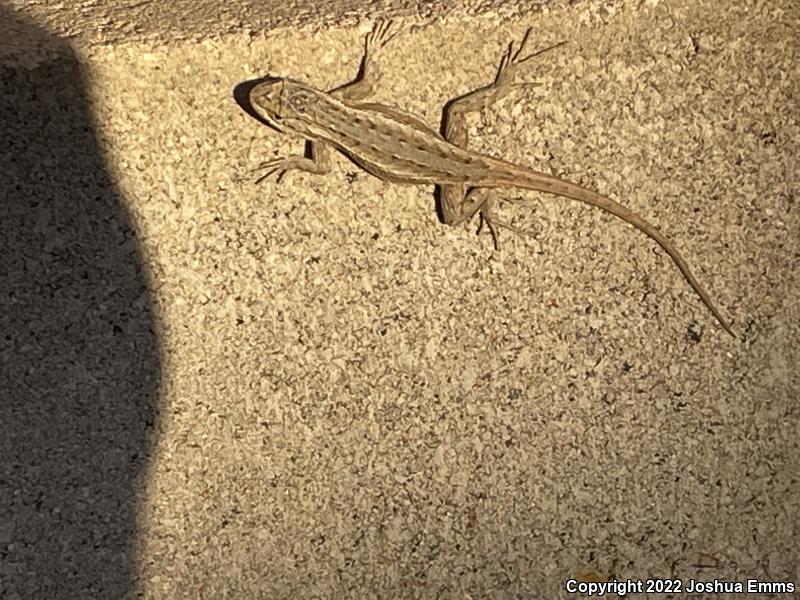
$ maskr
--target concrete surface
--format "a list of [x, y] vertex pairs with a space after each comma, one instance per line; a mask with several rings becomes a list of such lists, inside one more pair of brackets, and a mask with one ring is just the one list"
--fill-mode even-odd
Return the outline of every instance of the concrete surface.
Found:
[[491, 13], [513, 18], [576, 3], [569, 0], [396, 0], [380, 2], [361, 0], [241, 0], [234, 2], [220, 2], [216, 0], [172, 0], [168, 2], [155, 0], [78, 0], [67, 2], [59, 0], [6, 0], [6, 5], [15, 12], [39, 24], [59, 38], [72, 40], [82, 45], [100, 45], [148, 41], [157, 42], [197, 41], [232, 34], [258, 35], [262, 32], [291, 27], [317, 30], [321, 28], [351, 26], [369, 19], [403, 16], [417, 22], [448, 15], [467, 16]]
[[[626, 224], [586, 206], [541, 194], [509, 192], [523, 201], [503, 205], [501, 214], [531, 236], [506, 235], [499, 253], [470, 226], [448, 228], [437, 222], [431, 188], [383, 184], [341, 158], [330, 177], [290, 174], [282, 184], [253, 182], [258, 162], [303, 148], [245, 115], [231, 97], [235, 84], [270, 72], [329, 87], [353, 77], [369, 25], [236, 32], [201, 38], [53, 43], [51, 32], [5, 10], [0, 22], [24, 34], [26, 46], [3, 54], [0, 165], [0, 456], [0, 596], [4, 598], [554, 598], [564, 596], [565, 580], [651, 579], [798, 582], [798, 398], [800, 361], [797, 42], [798, 8], [791, 0], [752, 0], [726, 9], [708, 0], [589, 2], [509, 21], [497, 12], [408, 21], [387, 53], [377, 99], [414, 110], [435, 124], [443, 101], [490, 81], [504, 45], [533, 25], [537, 48], [565, 38], [570, 43], [530, 67], [539, 87], [524, 89], [471, 120], [472, 147], [589, 185], [645, 215], [676, 242], [740, 336], [727, 337], [657, 245]], [[730, 597], [788, 598], [776, 593]]]

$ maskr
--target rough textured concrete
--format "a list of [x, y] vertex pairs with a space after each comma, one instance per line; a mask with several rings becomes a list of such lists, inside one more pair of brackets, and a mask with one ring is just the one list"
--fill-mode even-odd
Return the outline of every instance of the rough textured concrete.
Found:
[[41, 25], [58, 37], [70, 39], [82, 45], [112, 44], [149, 41], [195, 41], [223, 36], [229, 33], [258, 35], [262, 32], [285, 28], [316, 30], [333, 26], [342, 27], [385, 16], [410, 18], [417, 22], [449, 15], [464, 17], [490, 12], [510, 19], [567, 5], [569, 0], [393, 0], [387, 2], [371, 2], [364, 0], [242, 0], [235, 2], [221, 2], [214, 0], [127, 1], [123, 0], [78, 0], [66, 2], [55, 0], [8, 0], [7, 4], [11, 9]]
[[[472, 120], [472, 147], [583, 183], [620, 200], [653, 221], [678, 245], [741, 337], [734, 341], [722, 331], [659, 247], [634, 229], [589, 207], [540, 194], [510, 192], [524, 200], [503, 205], [502, 215], [532, 235], [523, 239], [507, 234], [499, 253], [470, 227], [446, 228], [436, 220], [431, 188], [380, 183], [341, 158], [328, 178], [290, 174], [282, 184], [253, 185], [255, 164], [303, 148], [245, 115], [231, 97], [234, 84], [265, 73], [289, 75], [327, 88], [354, 75], [369, 22], [354, 28], [228, 34], [204, 40], [83, 44], [75, 56], [24, 66], [20, 51], [3, 67], [0, 232], [0, 456], [0, 537], [1, 597], [288, 598], [550, 598], [562, 596], [564, 580], [660, 577], [798, 582], [798, 401], [800, 355], [798, 157], [797, 12], [794, 1], [755, 0], [722, 10], [711, 0], [589, 3], [509, 22], [492, 13], [435, 20], [420, 28], [412, 19], [387, 53], [377, 97], [437, 120], [442, 102], [490, 80], [505, 44], [532, 25], [538, 47], [566, 38], [571, 44], [531, 66], [539, 87], [524, 89]], [[33, 48], [46, 45], [47, 33], [17, 21]]]

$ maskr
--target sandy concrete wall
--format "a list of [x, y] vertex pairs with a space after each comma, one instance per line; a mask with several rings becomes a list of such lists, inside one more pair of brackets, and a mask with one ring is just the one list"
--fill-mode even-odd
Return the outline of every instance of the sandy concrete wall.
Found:
[[73, 40], [83, 45], [113, 44], [145, 41], [171, 43], [220, 37], [227, 34], [254, 34], [286, 27], [314, 29], [349, 26], [371, 19], [402, 16], [418, 22], [447, 15], [470, 16], [491, 13], [509, 18], [518, 18], [522, 15], [557, 9], [571, 2], [566, 0], [394, 0], [379, 2], [364, 0], [242, 0], [235, 2], [221, 2], [214, 0], [127, 1], [123, 0], [79, 0], [68, 2], [49, 0], [30, 2], [26, 0], [7, 0], [5, 4], [17, 14], [26, 16], [56, 36]]
[[436, 123], [445, 100], [490, 81], [505, 45], [533, 26], [536, 48], [567, 39], [570, 44], [531, 65], [530, 78], [542, 85], [525, 88], [470, 120], [471, 147], [597, 188], [649, 218], [679, 246], [740, 337], [725, 334], [658, 246], [630, 226], [587, 206], [541, 194], [512, 191], [500, 214], [530, 235], [505, 235], [500, 252], [470, 226], [447, 228], [437, 220], [431, 188], [381, 183], [342, 158], [327, 178], [292, 173], [281, 183], [254, 184], [258, 162], [302, 150], [302, 143], [267, 129], [244, 113], [231, 96], [236, 83], [268, 73], [292, 76], [326, 89], [353, 77], [369, 25], [229, 31], [226, 35], [56, 43], [48, 28], [3, 9], [3, 40], [0, 171], [0, 498], [0, 597], [219, 598], [550, 598], [562, 596], [565, 581], [661, 578], [797, 581], [799, 290], [797, 10], [792, 2], [753, 1], [725, 10], [709, 0], [667, 2], [589, 2], [508, 20], [498, 10], [417, 21], [410, 15], [383, 59], [377, 100], [402, 106]]

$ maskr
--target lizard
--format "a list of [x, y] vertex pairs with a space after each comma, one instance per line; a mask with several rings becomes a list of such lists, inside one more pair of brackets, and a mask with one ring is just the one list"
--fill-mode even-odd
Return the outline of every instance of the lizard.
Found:
[[277, 174], [278, 182], [292, 169], [323, 176], [331, 171], [331, 149], [338, 150], [367, 172], [387, 182], [410, 184], [433, 184], [437, 186], [438, 206], [441, 220], [448, 225], [464, 224], [479, 212], [481, 225], [486, 224], [498, 249], [497, 228], [518, 229], [497, 219], [494, 214], [498, 188], [518, 188], [553, 194], [600, 208], [633, 225], [658, 243], [671, 258], [688, 282], [722, 327], [735, 338], [733, 330], [691, 271], [687, 262], [669, 239], [642, 216], [614, 200], [575, 183], [469, 149], [466, 115], [506, 96], [513, 88], [524, 84], [516, 81], [520, 68], [537, 56], [566, 43], [559, 43], [521, 58], [532, 29], [527, 30], [517, 47], [512, 41], [503, 55], [494, 82], [448, 102], [443, 111], [441, 133], [435, 130], [421, 117], [396, 107], [364, 101], [373, 91], [376, 70], [374, 58], [398, 32], [392, 21], [379, 21], [365, 37], [365, 48], [359, 72], [353, 81], [326, 92], [294, 79], [279, 77], [264, 77], [250, 89], [248, 98], [257, 115], [276, 130], [307, 139], [307, 155], [293, 155], [263, 162], [257, 168], [265, 172], [255, 183]]

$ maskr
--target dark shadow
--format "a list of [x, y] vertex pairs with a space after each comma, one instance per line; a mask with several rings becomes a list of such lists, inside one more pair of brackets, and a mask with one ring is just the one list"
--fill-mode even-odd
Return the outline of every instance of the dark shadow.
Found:
[[[160, 360], [151, 297], [131, 219], [104, 162], [87, 100], [82, 69], [70, 49], [7, 9], [0, 7], [0, 194], [0, 598], [42, 599], [121, 598], [136, 588], [135, 542], [137, 506], [153, 441], [157, 410]], [[29, 58], [44, 47], [61, 49], [39, 65]]]
[[235, 101], [240, 107], [246, 113], [263, 124], [274, 129], [271, 123], [261, 117], [251, 103], [249, 96], [253, 88], [260, 84], [276, 80], [279, 78], [268, 76], [258, 78], [244, 81], [236, 85], [233, 90], [233, 96]]

